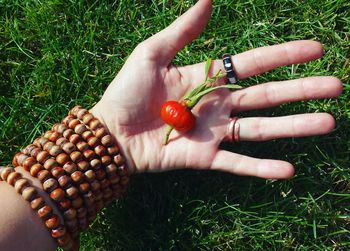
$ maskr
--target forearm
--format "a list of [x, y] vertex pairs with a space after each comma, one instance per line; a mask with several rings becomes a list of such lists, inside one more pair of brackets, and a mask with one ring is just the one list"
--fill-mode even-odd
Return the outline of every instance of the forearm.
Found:
[[[22, 251], [34, 250], [38, 251], [43, 250], [56, 250], [56, 244], [44, 224], [35, 211], [31, 209], [30, 204], [22, 198], [22, 196], [18, 194], [12, 186], [5, 182], [0, 182], [0, 250], [11, 250]], [[37, 188], [39, 193], [43, 195], [43, 191], [37, 187], [40, 187], [34, 179], [32, 185]], [[24, 175], [27, 179], [30, 176]]]

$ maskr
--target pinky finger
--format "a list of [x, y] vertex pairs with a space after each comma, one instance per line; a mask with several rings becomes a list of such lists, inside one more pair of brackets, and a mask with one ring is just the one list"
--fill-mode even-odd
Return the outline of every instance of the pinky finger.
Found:
[[227, 172], [238, 175], [245, 176], [254, 176], [267, 179], [284, 179], [292, 177], [294, 174], [294, 167], [289, 162], [278, 160], [263, 159], [259, 159], [238, 154], [223, 150], [219, 150], [216, 155], [212, 163], [211, 168], [213, 170], [217, 170]]

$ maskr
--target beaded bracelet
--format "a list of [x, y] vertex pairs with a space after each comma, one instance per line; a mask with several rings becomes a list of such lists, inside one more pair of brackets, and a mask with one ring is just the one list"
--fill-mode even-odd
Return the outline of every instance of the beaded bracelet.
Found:
[[70, 235], [66, 230], [66, 227], [61, 223], [58, 215], [54, 214], [52, 208], [48, 205], [43, 197], [39, 195], [37, 191], [34, 187], [30, 185], [30, 182], [19, 173], [12, 169], [8, 167], [0, 167], [0, 181], [6, 181], [7, 183], [15, 188], [16, 192], [20, 194], [25, 200], [29, 202], [32, 209], [36, 211], [38, 215], [42, 220], [45, 225], [50, 232], [51, 236], [55, 239], [59, 247], [63, 248], [65, 250], [69, 251], [78, 249]]
[[[12, 163], [14, 167], [22, 166], [31, 176], [40, 180], [43, 188], [62, 215], [64, 222], [60, 224], [55, 222], [58, 217], [45, 218], [45, 222], [54, 222], [56, 233], [64, 229], [65, 237], [61, 236], [56, 238], [59, 246], [67, 250], [79, 249], [79, 234], [95, 219], [98, 212], [110, 201], [114, 198], [120, 197], [126, 190], [129, 180], [129, 173], [124, 159], [120, 152], [115, 140], [102, 123], [87, 110], [79, 106], [75, 106], [61, 122], [53, 125], [52, 129], [47, 132], [14, 156]], [[9, 179], [10, 185], [18, 180], [11, 177], [20, 175], [6, 167], [0, 174], [4, 176], [3, 181]], [[40, 209], [45, 206], [48, 211], [52, 212], [52, 208], [41, 204], [33, 209]], [[19, 181], [17, 187], [22, 187], [29, 182]], [[54, 238], [59, 234], [51, 234]], [[48, 228], [53, 231], [50, 224]]]

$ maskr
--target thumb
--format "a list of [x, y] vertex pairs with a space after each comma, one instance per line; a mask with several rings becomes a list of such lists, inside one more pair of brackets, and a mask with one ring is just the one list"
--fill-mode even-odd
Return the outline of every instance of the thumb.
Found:
[[177, 52], [181, 50], [185, 45], [189, 43], [198, 36], [203, 30], [207, 24], [210, 18], [212, 9], [212, 0], [199, 0], [195, 5], [178, 18], [169, 26], [151, 37], [144, 42], [144, 44], [151, 53], [149, 54], [153, 57], [159, 62], [167, 66], [175, 56]]

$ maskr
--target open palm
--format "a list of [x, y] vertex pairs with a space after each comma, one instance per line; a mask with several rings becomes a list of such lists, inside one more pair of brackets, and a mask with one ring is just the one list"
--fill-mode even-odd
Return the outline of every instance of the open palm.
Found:
[[[226, 90], [217, 91], [203, 98], [193, 111], [198, 120], [194, 130], [186, 134], [172, 133], [170, 143], [164, 147], [163, 142], [167, 128], [160, 118], [160, 110], [163, 103], [168, 100], [178, 100], [186, 93], [204, 80], [204, 63], [179, 67], [173, 66], [171, 62], [177, 52], [199, 35], [209, 20], [211, 12], [211, 0], [200, 0], [198, 3], [168, 27], [137, 46], [92, 112], [103, 121], [118, 141], [130, 167], [136, 172], [153, 171], [164, 171], [179, 168], [190, 168], [222, 170], [241, 175], [250, 175], [267, 178], [286, 178], [292, 176], [294, 172], [293, 166], [288, 162], [277, 160], [262, 160], [218, 149], [219, 145], [225, 138], [230, 114], [252, 109], [259, 109], [299, 100], [338, 96], [342, 89], [340, 81], [333, 77], [315, 77], [279, 82], [266, 83], [233, 92]], [[329, 114], [320, 113], [316, 114], [305, 114], [271, 118], [240, 118], [240, 140], [260, 141], [284, 137], [298, 137], [328, 133], [334, 126], [334, 119]], [[295, 41], [283, 44], [255, 49], [233, 56], [232, 59], [239, 79], [262, 73], [279, 66], [309, 61], [320, 57], [323, 53], [322, 46], [316, 41]], [[222, 62], [216, 59], [210, 72], [215, 72], [222, 68]]]

